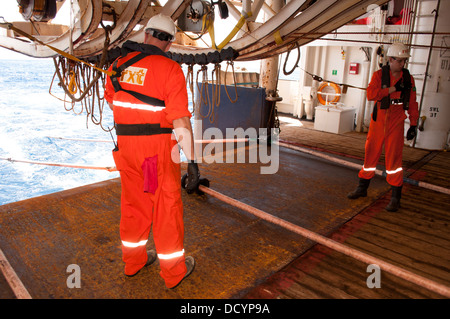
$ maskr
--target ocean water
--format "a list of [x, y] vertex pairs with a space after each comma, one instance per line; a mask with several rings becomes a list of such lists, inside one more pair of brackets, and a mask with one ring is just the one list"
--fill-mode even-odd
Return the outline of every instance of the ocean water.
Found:
[[[0, 158], [5, 158], [41, 162], [62, 163], [85, 166], [110, 167], [115, 165], [111, 153], [113, 146], [111, 134], [87, 119], [86, 113], [76, 114], [72, 111], [66, 111], [63, 102], [49, 94], [49, 89], [54, 73], [53, 59], [11, 60], [0, 60]], [[0, 159], [0, 205], [77, 187], [119, 177], [119, 173], [100, 170], [41, 165], [7, 161]], [[113, 113], [105, 104], [103, 115], [103, 127], [113, 127]], [[244, 66], [251, 72], [259, 72], [259, 62], [236, 62], [236, 66]], [[52, 93], [60, 97], [64, 96], [62, 89], [57, 86], [56, 79], [52, 88]], [[280, 71], [280, 78], [293, 79], [298, 78], [298, 69], [292, 76], [284, 76]], [[91, 139], [111, 142], [92, 142], [69, 140], [67, 139]], [[190, 92], [188, 88], [189, 101], [192, 112]], [[78, 104], [74, 109], [79, 110]], [[113, 137], [117, 138], [113, 130]], [[59, 139], [53, 137], [68, 138]]]
[[[66, 163], [77, 165], [106, 167], [115, 165], [111, 153], [114, 143], [75, 141], [51, 138], [56, 137], [101, 140], [112, 140], [111, 135], [87, 119], [86, 113], [77, 115], [72, 111], [65, 111], [63, 102], [49, 94], [49, 88], [54, 72], [53, 59], [34, 59], [32, 60], [0, 60], [0, 158], [22, 159], [41, 162]], [[59, 167], [13, 162], [0, 159], [0, 205], [118, 177], [118, 172], [109, 172], [105, 170], [99, 170]], [[105, 105], [103, 122], [105, 127], [113, 126], [112, 111]], [[62, 90], [56, 85], [56, 79], [51, 91], [61, 96]]]

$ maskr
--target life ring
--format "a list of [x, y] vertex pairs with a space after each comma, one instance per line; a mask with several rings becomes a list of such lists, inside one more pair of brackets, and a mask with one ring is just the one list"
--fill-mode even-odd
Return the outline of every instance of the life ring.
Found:
[[[325, 105], [338, 102], [340, 100], [341, 90], [339, 86], [335, 83], [331, 82], [323, 82], [319, 87], [317, 93], [317, 98], [319, 102], [323, 105]], [[322, 93], [325, 97], [325, 94], [330, 96], [334, 96], [332, 100], [328, 100], [322, 96]], [[328, 88], [330, 88], [334, 89], [334, 93], [325, 91], [330, 89]]]

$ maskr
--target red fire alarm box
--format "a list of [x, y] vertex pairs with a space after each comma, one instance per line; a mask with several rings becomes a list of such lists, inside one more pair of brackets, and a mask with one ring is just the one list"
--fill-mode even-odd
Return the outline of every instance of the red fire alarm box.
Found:
[[349, 68], [349, 74], [358, 74], [359, 72], [359, 63], [350, 63]]

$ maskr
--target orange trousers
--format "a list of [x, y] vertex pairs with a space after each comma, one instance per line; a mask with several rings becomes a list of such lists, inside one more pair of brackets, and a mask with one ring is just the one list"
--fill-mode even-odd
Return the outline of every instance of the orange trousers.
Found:
[[[121, 210], [120, 233], [122, 244], [122, 253], [125, 264], [125, 274], [132, 275], [142, 268], [147, 260], [146, 245], [152, 228], [153, 238], [161, 269], [160, 274], [168, 288], [175, 286], [182, 280], [186, 272], [185, 258], [183, 244], [184, 237], [183, 208], [181, 197], [181, 176], [177, 143], [169, 133], [149, 136], [118, 136], [118, 151], [113, 152], [115, 162], [120, 174], [122, 191], [121, 196]], [[145, 163], [154, 159], [152, 169], [145, 170]], [[149, 187], [149, 181], [154, 181]]]
[[358, 176], [364, 179], [370, 179], [374, 177], [377, 164], [382, 152], [384, 143], [385, 157], [386, 179], [391, 186], [403, 186], [402, 154], [404, 143], [404, 119], [391, 119], [389, 110], [382, 110], [378, 109], [377, 121], [371, 120], [369, 130], [365, 146], [365, 156], [363, 168], [359, 171]]

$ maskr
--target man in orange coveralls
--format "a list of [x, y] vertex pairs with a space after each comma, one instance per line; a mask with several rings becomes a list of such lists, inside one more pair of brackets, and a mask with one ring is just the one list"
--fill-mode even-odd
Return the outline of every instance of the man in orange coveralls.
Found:
[[[177, 139], [188, 160], [187, 192], [191, 193], [197, 189], [199, 184], [199, 171], [195, 159], [193, 139], [185, 78], [180, 66], [165, 55], [176, 35], [176, 26], [168, 16], [156, 15], [150, 19], [146, 27], [144, 44], [128, 41], [123, 44], [122, 57], [115, 61], [110, 69], [116, 71], [116, 75], [107, 78], [105, 89], [105, 97], [113, 111], [118, 142], [113, 154], [117, 169], [120, 173], [122, 188], [120, 234], [122, 242], [123, 261], [125, 262], [125, 275], [134, 276], [144, 267], [159, 259], [161, 270], [160, 274], [168, 288], [174, 288], [193, 271], [195, 262], [191, 256], [185, 257], [183, 242], [184, 238], [183, 209], [181, 197], [181, 178], [179, 153]], [[147, 251], [146, 247], [151, 227], [156, 250]], [[177, 140], [172, 136], [172, 128], [176, 134]]]
[[386, 209], [390, 211], [397, 211], [400, 206], [401, 191], [403, 183], [402, 154], [404, 142], [404, 121], [406, 117], [405, 110], [409, 113], [410, 127], [407, 132], [407, 141], [415, 138], [418, 118], [418, 105], [416, 101], [416, 91], [414, 79], [404, 67], [406, 60], [410, 57], [408, 48], [404, 44], [394, 43], [388, 49], [389, 64], [374, 73], [367, 89], [367, 99], [377, 101], [373, 112], [365, 147], [365, 154], [364, 165], [359, 172], [359, 184], [355, 191], [348, 194], [348, 198], [353, 199], [367, 196], [367, 191], [370, 181], [374, 177], [377, 163], [382, 152], [383, 142], [385, 149], [386, 181], [392, 186], [391, 200]]

